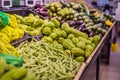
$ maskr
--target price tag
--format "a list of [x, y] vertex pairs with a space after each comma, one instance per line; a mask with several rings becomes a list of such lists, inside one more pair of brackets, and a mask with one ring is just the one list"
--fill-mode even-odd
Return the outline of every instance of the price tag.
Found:
[[26, 6], [31, 7], [35, 6], [36, 0], [26, 0], [25, 4], [26, 2]]
[[1, 4], [2, 2], [1, 6], [5, 8], [9, 8], [12, 7], [12, 0], [2, 0]]

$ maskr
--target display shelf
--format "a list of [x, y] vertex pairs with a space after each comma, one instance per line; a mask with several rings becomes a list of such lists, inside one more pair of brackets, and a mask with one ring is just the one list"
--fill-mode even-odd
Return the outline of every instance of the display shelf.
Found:
[[[100, 63], [101, 50], [106, 42], [107, 40], [108, 44], [106, 44], [110, 47], [108, 49], [109, 53], [108, 51], [107, 56], [106, 60], [107, 58], [107, 63], [109, 63], [110, 52], [110, 48], [111, 44], [110, 46], [111, 42], [110, 44], [112, 34], [112, 30], [116, 22], [113, 23], [113, 24], [108, 30], [104, 36], [96, 47], [92, 53], [86, 61], [87, 62], [83, 63], [76, 75], [75, 74], [74, 80], [86, 80], [84, 79], [88, 76], [85, 74], [88, 74], [90, 70], [93, 66], [95, 64], [96, 64], [95, 68], [96, 66], [96, 73], [93, 74], [96, 74], [96, 80], [99, 80], [99, 71], [100, 65], [99, 67]], [[37, 14], [32, 11], [27, 9], [13, 9], [11, 10], [3, 10], [4, 12], [12, 14], [18, 14], [22, 16], [26, 16], [30, 13]], [[25, 37], [24, 39], [16, 41], [17, 42], [11, 43], [12, 45], [16, 46], [22, 42], [26, 40], [31, 40], [32, 38], [30, 35], [29, 37]], [[36, 38], [37, 40], [41, 38], [39, 37], [42, 37], [42, 35], [38, 35], [40, 36], [36, 36]]]
[[[89, 57], [86, 61], [85, 64], [86, 64], [85, 68], [81, 69], [82, 73], [81, 75], [81, 73], [77, 73], [75, 77], [75, 80], [85, 80], [85, 78], [89, 76], [86, 75], [90, 72], [90, 68], [91, 68], [94, 66], [92, 65], [96, 63], [96, 73], [93, 74], [96, 74], [95, 78], [97, 79], [95, 80], [99, 80], [99, 76], [100, 72], [99, 74], [100, 70], [99, 72], [101, 57], [101, 50], [106, 42], [106, 41], [109, 42], [111, 41], [111, 39], [113, 27], [115, 27], [115, 23], [117, 22], [114, 22], [113, 24], [106, 33], [97, 46]], [[106, 45], [108, 45], [109, 46], [108, 51], [109, 51], [106, 55], [108, 56], [106, 56], [107, 62], [107, 64], [109, 64], [110, 54], [110, 50], [111, 46], [110, 47], [111, 43], [110, 43]], [[91, 78], [90, 80], [92, 80]]]

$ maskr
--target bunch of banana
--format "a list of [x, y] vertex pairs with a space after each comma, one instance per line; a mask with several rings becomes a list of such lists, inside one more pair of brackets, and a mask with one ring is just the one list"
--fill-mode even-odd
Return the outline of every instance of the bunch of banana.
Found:
[[18, 52], [11, 44], [4, 40], [0, 38], [0, 53], [5, 53], [17, 56], [21, 55], [18, 53]]
[[16, 28], [12, 28], [11, 26], [7, 26], [1, 30], [0, 33], [0, 38], [1, 38], [7, 41], [8, 42], [12, 41], [16, 39], [22, 38], [24, 34], [24, 31], [22, 29]]

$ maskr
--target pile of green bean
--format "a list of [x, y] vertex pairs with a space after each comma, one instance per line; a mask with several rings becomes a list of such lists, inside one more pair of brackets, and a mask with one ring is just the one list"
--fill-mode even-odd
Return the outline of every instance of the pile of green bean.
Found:
[[38, 80], [69, 80], [73, 79], [76, 73], [79, 69], [82, 63], [78, 62], [75, 60], [73, 60], [72, 56], [64, 53], [63, 46], [59, 44], [48, 43], [43, 41], [35, 42], [31, 41], [33, 42], [29, 42], [23, 43], [18, 47], [17, 48], [19, 52], [20, 52], [22, 57], [23, 57], [25, 61], [25, 65], [24, 63], [23, 67], [30, 69], [29, 71], [35, 74], [37, 79]]

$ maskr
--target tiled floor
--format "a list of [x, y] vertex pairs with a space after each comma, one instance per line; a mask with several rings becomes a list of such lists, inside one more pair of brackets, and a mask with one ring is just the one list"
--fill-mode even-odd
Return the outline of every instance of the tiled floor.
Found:
[[111, 52], [110, 62], [110, 66], [109, 64], [108, 66], [103, 63], [101, 63], [102, 65], [100, 69], [101, 69], [101, 74], [100, 78], [102, 78], [99, 80], [120, 80], [120, 37], [118, 38], [119, 48], [119, 52], [115, 53]]

